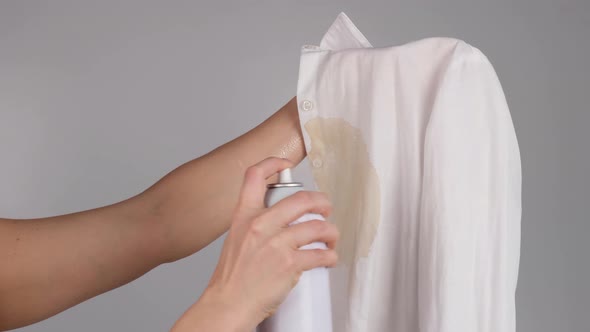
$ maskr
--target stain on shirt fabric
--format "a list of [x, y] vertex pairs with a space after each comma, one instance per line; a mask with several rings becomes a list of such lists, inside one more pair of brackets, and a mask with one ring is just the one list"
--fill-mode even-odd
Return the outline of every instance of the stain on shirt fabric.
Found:
[[367, 257], [376, 234], [380, 217], [380, 191], [377, 173], [370, 160], [368, 150], [360, 129], [356, 128], [346, 121], [339, 118], [325, 118], [317, 117], [308, 121], [304, 126], [310, 138], [311, 146], [308, 156], [311, 162], [313, 176], [319, 190], [325, 192], [331, 200], [333, 205], [333, 212], [329, 220], [337, 225], [341, 235], [337, 250], [341, 263], [351, 266], [361, 257]]

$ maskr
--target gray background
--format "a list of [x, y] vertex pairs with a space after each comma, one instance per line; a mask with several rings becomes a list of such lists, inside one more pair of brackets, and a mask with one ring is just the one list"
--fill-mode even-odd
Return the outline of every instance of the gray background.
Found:
[[[318, 42], [340, 10], [346, 12], [375, 46], [388, 46], [431, 36], [459, 37], [480, 48], [491, 59], [502, 82], [510, 106], [520, 146], [523, 165], [523, 209], [521, 265], [517, 300], [518, 331], [589, 331], [590, 322], [590, 246], [589, 201], [590, 139], [588, 102], [590, 95], [590, 1], [457, 1], [408, 2], [394, 1], [93, 1], [0, 1], [0, 216], [22, 218], [61, 214], [106, 205], [140, 192], [176, 166], [205, 153], [260, 123], [295, 94], [301, 44]], [[165, 331], [199, 295], [216, 263], [221, 243], [217, 241], [205, 250], [179, 262], [161, 266], [131, 284], [95, 298], [50, 319], [18, 331]]]

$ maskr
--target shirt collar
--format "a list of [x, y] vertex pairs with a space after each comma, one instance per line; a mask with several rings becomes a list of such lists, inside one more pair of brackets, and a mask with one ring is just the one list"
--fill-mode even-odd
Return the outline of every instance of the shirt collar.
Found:
[[323, 37], [320, 43], [320, 48], [328, 50], [339, 50], [355, 48], [372, 48], [372, 46], [365, 36], [359, 30], [345, 13], [341, 12], [337, 17]]

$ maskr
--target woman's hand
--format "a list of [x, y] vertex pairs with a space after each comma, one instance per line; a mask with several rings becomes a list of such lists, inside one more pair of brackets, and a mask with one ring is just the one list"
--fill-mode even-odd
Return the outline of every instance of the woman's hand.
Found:
[[[250, 331], [259, 323], [274, 312], [295, 285], [302, 272], [316, 267], [336, 265], [337, 257], [334, 248], [339, 236], [337, 229], [333, 224], [320, 220], [305, 222], [288, 228], [289, 223], [306, 213], [317, 213], [327, 217], [332, 209], [330, 203], [323, 193], [302, 191], [281, 201], [270, 208], [265, 208], [263, 203], [266, 190], [266, 179], [285, 168], [293, 166], [287, 159], [269, 158], [252, 167], [247, 170], [241, 191], [239, 202], [233, 214], [232, 224], [224, 244], [219, 262], [207, 288], [202, 296], [181, 318], [174, 327], [173, 331]], [[301, 246], [317, 241], [326, 243], [329, 249], [297, 250]]]

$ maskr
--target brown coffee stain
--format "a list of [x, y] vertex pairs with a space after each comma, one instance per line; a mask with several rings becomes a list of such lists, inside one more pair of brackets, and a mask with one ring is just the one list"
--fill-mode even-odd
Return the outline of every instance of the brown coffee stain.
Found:
[[319, 190], [327, 193], [333, 203], [333, 212], [329, 220], [336, 224], [341, 235], [337, 249], [340, 263], [351, 266], [361, 257], [367, 257], [377, 232], [380, 216], [380, 188], [377, 173], [370, 160], [368, 150], [360, 129], [356, 128], [346, 121], [339, 118], [323, 118], [317, 117], [308, 121], [304, 126], [310, 138], [312, 148], [308, 152], [314, 178]]

